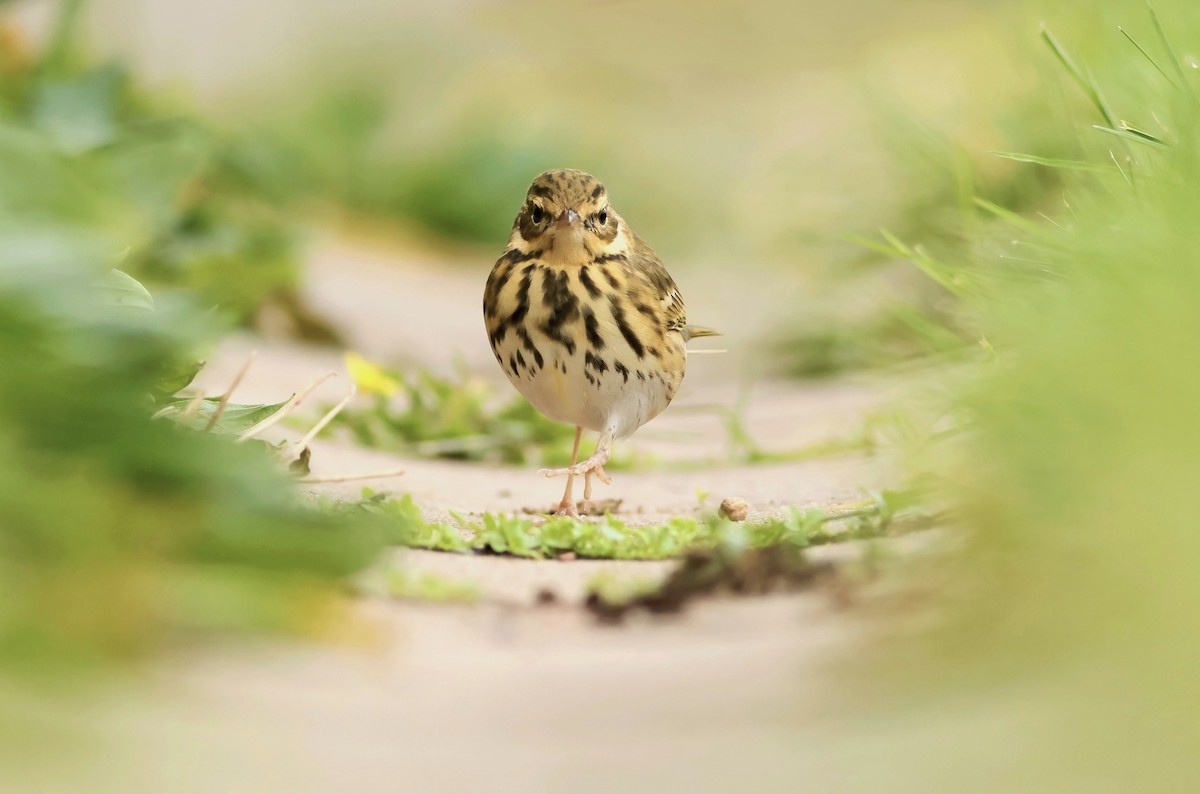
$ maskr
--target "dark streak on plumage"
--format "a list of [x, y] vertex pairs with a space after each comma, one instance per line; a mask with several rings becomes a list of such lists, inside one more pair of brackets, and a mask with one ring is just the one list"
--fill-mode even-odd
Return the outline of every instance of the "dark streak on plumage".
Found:
[[592, 258], [590, 262], [592, 264], [604, 264], [612, 262], [627, 262], [629, 257], [624, 253], [604, 253]]
[[550, 315], [540, 326], [540, 330], [549, 338], [565, 347], [569, 355], [573, 355], [577, 346], [569, 333], [564, 331], [564, 327], [580, 317], [579, 303], [569, 286], [569, 274], [565, 271], [555, 271], [544, 267], [542, 285], [542, 301], [544, 306], [551, 311]]
[[[584, 383], [601, 388], [609, 370], [614, 373], [608, 385], [629, 384], [635, 374], [639, 383], [627, 388], [640, 394], [647, 389], [671, 399], [681, 379], [686, 355], [677, 339], [668, 335], [686, 327], [686, 313], [678, 289], [656, 255], [608, 205], [605, 187], [584, 172], [560, 169], [537, 176], [514, 224], [513, 243], [496, 264], [484, 290], [485, 321], [497, 360], [521, 390], [545, 368], [571, 374], [571, 383], [581, 369]], [[550, 221], [572, 208], [580, 215], [578, 259], [568, 262], [545, 258], [559, 228]], [[634, 370], [617, 359], [622, 339], [637, 358]], [[587, 401], [588, 395], [566, 393], [557, 399]], [[643, 404], [636, 415], [639, 425], [652, 414]], [[579, 352], [578, 371], [567, 359]], [[623, 234], [625, 243], [618, 249], [614, 241]], [[571, 274], [578, 273], [578, 290]]]
[[507, 259], [512, 265], [515, 265], [534, 260], [544, 255], [544, 249], [532, 249], [529, 251], [521, 251], [518, 249], [514, 248], [509, 250], [505, 253], [503, 258]]
[[586, 351], [584, 359], [585, 369], [590, 367], [595, 370], [598, 374], [602, 374], [608, 370], [608, 365], [603, 359], [589, 351]]
[[620, 288], [621, 284], [614, 271], [610, 268], [601, 268], [601, 272], [614, 290]]
[[528, 332], [524, 326], [517, 326], [516, 332], [525, 350], [533, 354], [537, 352], [537, 350]]
[[620, 332], [639, 360], [645, 357], [646, 350], [643, 344], [626, 320], [623, 308], [618, 297], [614, 295], [609, 300], [612, 316]]
[[592, 299], [596, 299], [600, 297], [601, 293], [591, 276], [588, 270], [588, 266], [584, 265], [580, 269], [578, 273], [579, 281]]
[[603, 350], [605, 343], [603, 338], [599, 332], [599, 323], [594, 313], [591, 308], [585, 307], [583, 310], [586, 336], [590, 345], [597, 350]]
[[522, 278], [516, 296], [518, 306], [509, 317], [508, 322], [514, 325], [521, 324], [529, 310], [529, 293], [532, 286], [533, 272], [537, 266], [531, 263], [522, 270]]

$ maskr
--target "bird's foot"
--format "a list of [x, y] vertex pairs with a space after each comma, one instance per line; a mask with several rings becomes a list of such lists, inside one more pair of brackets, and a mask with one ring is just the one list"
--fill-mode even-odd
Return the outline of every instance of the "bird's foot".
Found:
[[556, 516], [560, 516], [574, 518], [579, 518], [580, 514], [573, 500], [564, 499], [551, 511], [551, 515]]
[[611, 485], [612, 479], [604, 470], [603, 466], [609, 459], [608, 451], [598, 452], [579, 463], [569, 467], [553, 469], [542, 469], [538, 472], [549, 478], [568, 476], [585, 476], [590, 474], [606, 484]]

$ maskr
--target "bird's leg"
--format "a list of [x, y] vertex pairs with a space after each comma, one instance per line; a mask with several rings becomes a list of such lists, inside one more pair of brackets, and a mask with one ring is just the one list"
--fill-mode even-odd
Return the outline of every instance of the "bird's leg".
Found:
[[[583, 500], [581, 510], [585, 514], [590, 513], [592, 508], [591, 503], [592, 479], [594, 475], [606, 484], [611, 484], [612, 478], [603, 470], [603, 464], [608, 461], [611, 449], [611, 444], [603, 452], [603, 458], [591, 468], [584, 472], [585, 483]], [[601, 454], [601, 448], [599, 444], [596, 453], [589, 460]]]
[[604, 471], [603, 466], [609, 460], [615, 432], [614, 428], [608, 428], [602, 433], [595, 452], [588, 458], [567, 468], [555, 469], [542, 469], [541, 473], [550, 478], [566, 475], [569, 479], [582, 474], [585, 478], [585, 501], [590, 495], [591, 476], [595, 476], [606, 484], [611, 484], [612, 480]]
[[[575, 475], [572, 471], [567, 476], [567, 481], [565, 490], [562, 500], [554, 511], [554, 515], [578, 517], [578, 512], [572, 494]], [[571, 458], [571, 467], [575, 466], [578, 459], [581, 437], [583, 428], [577, 425]], [[590, 491], [590, 478], [584, 492]]]
[[[583, 501], [581, 507], [583, 514], [590, 514], [592, 510], [591, 500], [592, 480], [592, 476], [597, 472], [593, 471], [589, 471], [584, 475], [585, 481]], [[602, 467], [599, 471], [603, 472]]]

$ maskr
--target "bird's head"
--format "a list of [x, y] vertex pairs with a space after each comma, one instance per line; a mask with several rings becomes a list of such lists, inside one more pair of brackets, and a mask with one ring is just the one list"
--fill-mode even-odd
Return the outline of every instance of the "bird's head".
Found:
[[571, 169], [545, 171], [534, 180], [514, 224], [513, 242], [528, 250], [541, 250], [543, 260], [562, 265], [587, 264], [596, 256], [609, 250], [623, 235], [623, 222], [609, 204], [607, 192], [603, 184], [590, 174]]

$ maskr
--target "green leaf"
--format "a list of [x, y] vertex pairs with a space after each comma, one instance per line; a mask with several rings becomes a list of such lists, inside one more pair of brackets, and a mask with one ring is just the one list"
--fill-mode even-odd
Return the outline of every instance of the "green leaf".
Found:
[[[280, 403], [255, 405], [235, 404], [227, 404], [211, 431], [221, 434], [239, 434], [278, 412], [287, 404], [286, 400]], [[185, 426], [199, 430], [206, 430], [220, 403], [220, 397], [204, 398], [186, 417], [184, 413], [194, 400], [187, 398], [177, 398], [167, 401], [165, 410], [160, 415], [174, 420]]]
[[175, 395], [188, 386], [195, 378], [203, 367], [205, 362], [198, 360], [188, 354], [184, 353], [171, 360], [165, 362], [153, 392], [156, 400], [160, 405], [165, 401], [175, 399]]
[[97, 281], [97, 286], [103, 300], [107, 305], [136, 308], [151, 311], [155, 311], [155, 302], [150, 292], [138, 281], [122, 271], [114, 269], [109, 271]]

